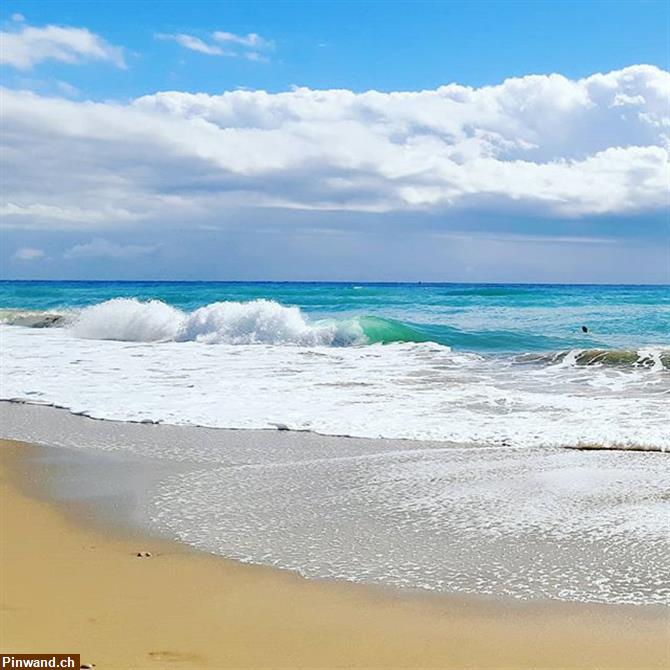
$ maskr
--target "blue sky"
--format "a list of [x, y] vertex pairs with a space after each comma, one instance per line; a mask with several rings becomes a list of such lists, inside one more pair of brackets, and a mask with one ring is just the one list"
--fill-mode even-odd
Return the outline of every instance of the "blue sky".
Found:
[[670, 232], [667, 213], [668, 73], [670, 54], [670, 6], [667, 2], [64, 2], [6, 2], [3, 8], [4, 166], [10, 176], [5, 186], [0, 272], [6, 278], [138, 278], [669, 282]]
[[[507, 77], [559, 72], [572, 79], [637, 63], [652, 63], [668, 69], [670, 57], [669, 37], [670, 3], [653, 1], [617, 2], [385, 2], [143, 2], [139, 0], [110, 2], [62, 2], [51, 0], [39, 2], [4, 2], [4, 19], [19, 11], [30, 23], [83, 26], [128, 50], [128, 71], [106, 70], [102, 79], [98, 68], [76, 68], [52, 62], [43, 63], [41, 75], [66, 80], [96, 99], [133, 97], [173, 88], [184, 91], [216, 93], [242, 86], [280, 92], [294, 85], [316, 88], [345, 88], [353, 90], [419, 90], [453, 82], [475, 86], [498, 83]], [[275, 41], [271, 64], [264, 66], [238, 59], [219, 59], [181, 50], [176, 44], [154, 39], [156, 34], [185, 33], [204, 38], [214, 29], [224, 29], [237, 34], [257, 33]]]

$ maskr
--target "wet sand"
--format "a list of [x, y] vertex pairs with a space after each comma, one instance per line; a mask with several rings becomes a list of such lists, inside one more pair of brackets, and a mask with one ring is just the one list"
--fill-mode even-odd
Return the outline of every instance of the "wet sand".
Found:
[[[0, 440], [0, 506], [2, 538], [0, 557], [0, 647], [15, 652], [81, 652], [83, 662], [95, 663], [97, 668], [570, 668], [661, 668], [670, 665], [670, 622], [667, 609], [564, 603], [530, 603], [422, 594], [333, 582], [309, 581], [288, 572], [247, 565], [196, 552], [182, 545], [99, 524], [74, 507], [49, 500], [41, 482], [49, 478], [48, 466], [36, 474], [33, 451], [44, 448]], [[151, 557], [137, 557], [137, 552], [151, 552]]]

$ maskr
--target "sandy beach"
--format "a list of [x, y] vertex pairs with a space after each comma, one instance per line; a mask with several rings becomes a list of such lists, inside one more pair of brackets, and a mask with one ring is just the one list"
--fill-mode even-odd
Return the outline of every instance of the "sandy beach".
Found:
[[[2, 440], [0, 449], [2, 480], [2, 587], [0, 636], [3, 648], [15, 652], [79, 652], [83, 662], [95, 663], [97, 668], [511, 668], [663, 668], [670, 659], [668, 611], [657, 608], [550, 603], [538, 604], [426, 595], [342, 583], [307, 580], [288, 572], [246, 565], [195, 552], [184, 545], [99, 526], [78, 509], [46, 499], [44, 484], [50, 473], [29, 456], [44, 448]], [[149, 552], [151, 557], [138, 557], [137, 552]]]
[[85, 670], [670, 670], [670, 201], [670, 0], [500, 0], [131, 0], [8, 0], [0, 24], [0, 169], [2, 180], [0, 243], [0, 670], [74, 666]]

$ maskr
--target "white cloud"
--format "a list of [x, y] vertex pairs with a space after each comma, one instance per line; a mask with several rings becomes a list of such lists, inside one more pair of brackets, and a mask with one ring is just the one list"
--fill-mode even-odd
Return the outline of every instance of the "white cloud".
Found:
[[65, 259], [86, 258], [94, 258], [127, 259], [142, 256], [150, 255], [158, 251], [160, 245], [122, 245], [100, 238], [96, 238], [89, 242], [75, 245], [64, 252], [63, 256]]
[[235, 208], [258, 207], [375, 212], [393, 211], [531, 213], [537, 217], [577, 217], [659, 210], [667, 206], [668, 178], [670, 74], [655, 67], [639, 65], [574, 81], [557, 74], [510, 79], [498, 85], [475, 88], [451, 84], [431, 91], [401, 92], [296, 89], [283, 93], [237, 90], [214, 95], [166, 92], [143, 97], [128, 104], [79, 102], [4, 90], [2, 159], [6, 165], [4, 226], [92, 229], [116, 225], [218, 225]]
[[39, 259], [44, 257], [45, 253], [42, 249], [29, 247], [22, 247], [17, 249], [14, 255], [14, 258], [19, 260], [26, 261], [31, 261]]
[[249, 33], [245, 35], [239, 35], [231, 32], [217, 31], [212, 33], [210, 39], [225, 45], [225, 49], [214, 43], [209, 43], [200, 38], [187, 34], [157, 34], [156, 39], [171, 40], [176, 42], [186, 49], [209, 55], [232, 57], [242, 57], [255, 61], [263, 61], [268, 59], [261, 52], [274, 48], [274, 43], [255, 33]]
[[79, 63], [92, 60], [106, 61], [123, 68], [125, 64], [122, 49], [111, 45], [99, 36], [85, 28], [66, 27], [51, 25], [36, 27], [22, 23], [22, 19], [14, 18], [18, 26], [9, 30], [0, 32], [0, 64], [7, 65], [22, 70], [29, 70], [42, 61], [53, 60], [69, 63]]
[[190, 50], [210, 55], [224, 55], [224, 51], [219, 47], [215, 45], [211, 45], [196, 37], [186, 34], [159, 34], [155, 36], [158, 39], [174, 41], [183, 47]]
[[256, 33], [249, 33], [245, 35], [239, 35], [234, 33], [221, 31], [217, 31], [213, 33], [213, 38], [220, 42], [224, 42], [257, 49], [270, 48], [273, 46], [273, 42], [262, 37]]

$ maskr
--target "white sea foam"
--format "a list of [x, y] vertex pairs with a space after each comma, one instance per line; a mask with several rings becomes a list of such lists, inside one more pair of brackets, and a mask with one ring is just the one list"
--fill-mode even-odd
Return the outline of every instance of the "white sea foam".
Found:
[[567, 450], [412, 449], [346, 458], [319, 458], [286, 464], [260, 464], [250, 467], [204, 470], [163, 480], [153, 505], [153, 518], [161, 527], [196, 547], [243, 560], [289, 568], [311, 577], [383, 583], [403, 587], [470, 592], [529, 599], [540, 598], [643, 604], [669, 604], [668, 555], [668, 502], [663, 497], [670, 482], [664, 454], [600, 453], [591, 459]]
[[142, 302], [135, 299], [117, 298], [83, 309], [73, 325], [73, 331], [77, 336], [90, 339], [129, 341], [133, 342], [188, 341], [222, 344], [291, 344], [305, 346], [330, 345], [344, 345], [365, 342], [363, 331], [355, 321], [349, 322], [321, 321], [310, 324], [299, 308], [261, 299], [243, 303], [231, 301], [213, 303], [189, 313], [179, 310], [159, 301]]
[[249, 302], [219, 302], [202, 307], [187, 315], [182, 322], [176, 337], [176, 341], [193, 341], [211, 343], [240, 344], [295, 344], [303, 346], [310, 346], [340, 344], [352, 344], [356, 342], [364, 342], [363, 331], [354, 324], [339, 324], [333, 321], [323, 321], [309, 324], [299, 308], [285, 306], [273, 301], [263, 300], [256, 300]]
[[651, 370], [655, 372], [662, 372], [665, 367], [662, 360], [662, 351], [660, 348], [646, 347], [638, 351], [639, 360], [640, 364], [648, 364]]
[[117, 298], [82, 309], [72, 327], [74, 332], [79, 337], [91, 339], [143, 342], [166, 341], [174, 339], [185, 316], [183, 312], [160, 301], [141, 302], [135, 299]]
[[[147, 320], [145, 314], [155, 308], [143, 306], [138, 312], [131, 302], [105, 306], [105, 319], [82, 317], [74, 330], [55, 328], [38, 330], [1, 325], [3, 343], [1, 397], [51, 403], [99, 418], [238, 428], [267, 428], [282, 424], [291, 429], [370, 437], [411, 438], [519, 446], [631, 445], [670, 449], [670, 428], [667, 420], [670, 380], [667, 370], [641, 367], [518, 364], [513, 359], [456, 352], [429, 342], [346, 347], [232, 343], [273, 338], [311, 341], [317, 332], [326, 342], [337, 336], [337, 330], [302, 322], [295, 313], [257, 305], [230, 316], [204, 314], [184, 324], [184, 317], [160, 306], [156, 310], [158, 317]], [[88, 333], [140, 341], [99, 341], [75, 336], [88, 323]], [[189, 341], [147, 342], [168, 337], [189, 337]], [[197, 340], [201, 337], [230, 343], [211, 346]], [[107, 313], [123, 307], [120, 323]]]

